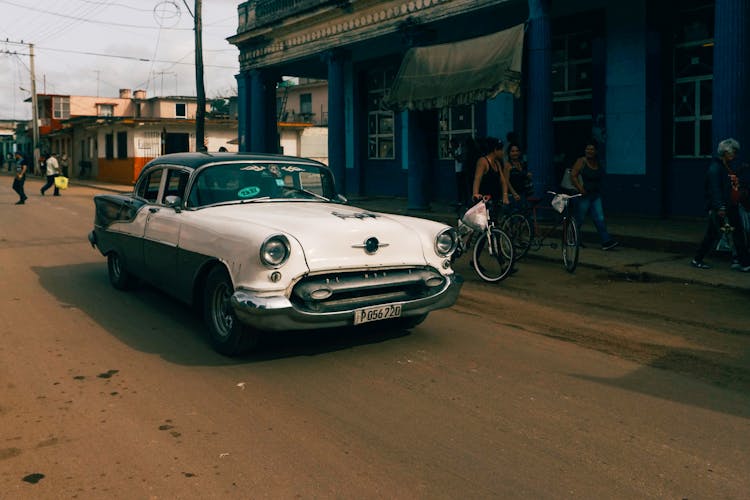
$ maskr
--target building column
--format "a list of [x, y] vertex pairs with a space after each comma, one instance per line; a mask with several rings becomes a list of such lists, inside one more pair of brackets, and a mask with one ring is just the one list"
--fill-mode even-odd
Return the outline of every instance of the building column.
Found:
[[747, 161], [750, 144], [749, 127], [746, 123], [748, 107], [750, 103], [750, 81], [748, 81], [748, 61], [750, 57], [747, 35], [747, 17], [750, 13], [747, 0], [716, 0], [715, 7], [713, 92], [712, 151], [715, 155], [718, 142], [729, 137], [737, 139], [741, 146], [741, 157]]
[[348, 53], [338, 50], [328, 51], [324, 56], [328, 69], [328, 164], [335, 177], [336, 184], [339, 190], [344, 190], [346, 185], [346, 173], [345, 162], [346, 158], [345, 103], [345, 92], [344, 65], [348, 58]]
[[549, 15], [550, 7], [550, 0], [529, 0], [529, 25], [527, 30], [528, 54], [528, 63], [529, 69], [527, 83], [528, 90], [527, 153], [529, 169], [534, 175], [536, 195], [542, 194], [549, 188], [557, 187], [554, 169], [554, 149], [551, 74], [551, 35]]
[[238, 94], [237, 104], [238, 134], [238, 151], [245, 152], [249, 150], [250, 138], [249, 115], [250, 117], [249, 78], [248, 73], [241, 73], [236, 75]]
[[401, 112], [403, 156], [403, 168], [407, 169], [407, 209], [412, 210], [429, 210], [429, 199], [428, 170], [430, 163], [427, 153], [427, 146], [426, 141], [427, 133], [422, 123], [425, 111], [406, 110]]
[[257, 69], [249, 71], [250, 79], [250, 97], [249, 150], [258, 153], [279, 153], [279, 144], [277, 128], [276, 105], [276, 89], [277, 79], [270, 71]]

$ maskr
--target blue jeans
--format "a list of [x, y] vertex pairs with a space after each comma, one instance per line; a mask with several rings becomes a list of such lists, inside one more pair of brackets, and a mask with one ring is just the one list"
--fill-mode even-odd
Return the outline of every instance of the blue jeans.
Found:
[[576, 221], [579, 231], [587, 213], [591, 214], [592, 219], [601, 239], [602, 243], [606, 243], [612, 239], [606, 228], [604, 217], [602, 202], [600, 195], [597, 194], [593, 195], [587, 195], [574, 199], [577, 205], [576, 216]]

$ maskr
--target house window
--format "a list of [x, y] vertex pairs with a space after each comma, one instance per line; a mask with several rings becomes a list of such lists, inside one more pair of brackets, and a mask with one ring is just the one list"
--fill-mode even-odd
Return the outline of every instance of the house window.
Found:
[[175, 106], [175, 114], [176, 118], [187, 118], [187, 105], [184, 103], [176, 103]]
[[368, 73], [367, 87], [368, 139], [368, 159], [394, 159], [394, 111], [386, 110], [382, 105], [383, 100], [389, 91], [394, 76], [391, 71], [377, 70]]
[[306, 114], [311, 115], [313, 111], [312, 110], [312, 95], [309, 93], [300, 94], [300, 113], [304, 115]]
[[[605, 134], [603, 116], [595, 131], [594, 122], [594, 63], [593, 41], [603, 36], [597, 31], [603, 24], [603, 11], [590, 11], [559, 19], [552, 27], [551, 52], [551, 85], [553, 93], [553, 128], [555, 159], [555, 169], [569, 167], [580, 154], [581, 142], [593, 136], [598, 140], [604, 140]], [[597, 87], [597, 93], [605, 90]]]
[[112, 117], [114, 114], [114, 105], [110, 104], [99, 104], [97, 105], [98, 109], [98, 116], [103, 117]]
[[459, 144], [463, 144], [467, 138], [474, 136], [474, 105], [464, 105], [446, 108], [442, 108], [439, 113], [439, 159], [452, 159], [450, 144], [454, 138]]
[[552, 76], [551, 80], [553, 92], [553, 112], [555, 121], [561, 121], [592, 120], [592, 115], [592, 32], [565, 33], [552, 38]]
[[52, 97], [53, 113], [53, 118], [58, 119], [70, 119], [70, 97]]
[[712, 134], [713, 58], [713, 40], [714, 10], [712, 4], [693, 2], [689, 7], [684, 7], [677, 13], [675, 27], [673, 53], [673, 82], [674, 88], [673, 111], [673, 156], [678, 157], [706, 157], [712, 154], [711, 138]]
[[128, 156], [127, 131], [122, 131], [117, 133], [117, 159], [126, 159]]
[[105, 158], [108, 160], [112, 160], [114, 157], [114, 135], [111, 133], [105, 135]]

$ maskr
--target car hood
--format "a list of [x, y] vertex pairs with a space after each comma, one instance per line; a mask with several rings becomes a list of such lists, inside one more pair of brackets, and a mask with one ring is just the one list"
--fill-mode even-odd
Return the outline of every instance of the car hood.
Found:
[[[425, 265], [423, 242], [419, 229], [429, 234], [428, 243], [432, 245], [434, 235], [431, 221], [380, 213], [345, 205], [317, 202], [258, 202], [250, 204], [212, 207], [212, 216], [239, 224], [246, 223], [249, 231], [257, 231], [258, 225], [267, 228], [270, 234], [276, 232], [283, 233], [297, 240], [302, 247], [310, 271], [338, 269]], [[373, 245], [373, 239], [377, 239], [377, 246]]]

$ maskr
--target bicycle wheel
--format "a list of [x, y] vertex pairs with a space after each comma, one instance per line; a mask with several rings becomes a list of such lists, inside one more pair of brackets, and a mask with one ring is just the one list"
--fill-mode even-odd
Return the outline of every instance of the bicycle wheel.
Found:
[[526, 255], [532, 243], [532, 229], [528, 219], [523, 214], [513, 214], [504, 218], [501, 225], [501, 229], [506, 232], [513, 242], [515, 259], [520, 260]]
[[485, 281], [490, 282], [496, 282], [501, 280], [509, 275], [513, 265], [514, 259], [514, 248], [510, 237], [503, 231], [498, 228], [493, 227], [489, 232], [489, 238], [487, 231], [483, 231], [475, 243], [473, 251], [473, 266], [478, 275]]
[[575, 271], [578, 263], [580, 246], [578, 236], [578, 232], [575, 221], [566, 218], [563, 220], [562, 251], [562, 256], [564, 268], [571, 273]]

